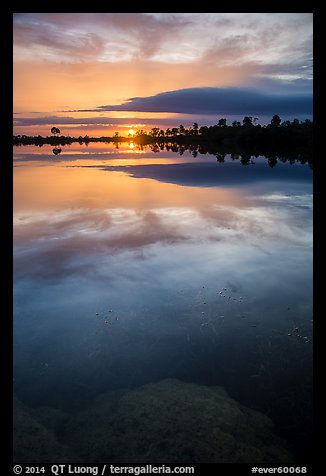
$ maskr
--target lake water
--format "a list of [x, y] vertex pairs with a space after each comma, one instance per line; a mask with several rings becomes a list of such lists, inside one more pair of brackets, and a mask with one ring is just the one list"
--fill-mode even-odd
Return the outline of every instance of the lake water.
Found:
[[[60, 155], [54, 155], [50, 146], [14, 147], [14, 391], [25, 417], [56, 438], [56, 443], [70, 449], [85, 461], [96, 460], [94, 454], [81, 442], [74, 444], [76, 432], [88, 440], [91, 417], [105, 397], [112, 402], [135, 395], [133, 391], [147, 384], [184, 383], [185, 389], [222, 387], [237, 403], [267, 415], [275, 424], [275, 434], [281, 437], [297, 461], [310, 462], [312, 410], [312, 171], [308, 164], [279, 162], [272, 168], [264, 157], [253, 158], [246, 166], [227, 155], [221, 164], [214, 155], [192, 155], [188, 150], [182, 154], [166, 151], [137, 150], [125, 144], [118, 149], [111, 145], [97, 144], [63, 146]], [[110, 459], [126, 463], [123, 452], [108, 430], [99, 436], [92, 429], [96, 442], [107, 435]], [[28, 448], [30, 435], [19, 436], [18, 455]], [[42, 461], [36, 450], [30, 450], [30, 462]], [[188, 453], [189, 462], [204, 462], [197, 459], [196, 453]], [[24, 431], [25, 423], [20, 419], [15, 432]], [[126, 421], [120, 433], [129, 431]], [[128, 445], [129, 433], [122, 442]]]

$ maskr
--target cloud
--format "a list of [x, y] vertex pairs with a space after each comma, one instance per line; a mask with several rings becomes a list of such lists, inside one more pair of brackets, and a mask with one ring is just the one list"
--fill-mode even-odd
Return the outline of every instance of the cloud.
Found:
[[[80, 118], [65, 116], [59, 117], [61, 116], [50, 115], [52, 116], [28, 117], [19, 117], [14, 119], [14, 125], [17, 126], [45, 125], [60, 124], [83, 125], [81, 124], [98, 125], [111, 125], [120, 124], [123, 119], [117, 118], [96, 117]], [[130, 119], [126, 120], [130, 123]]]
[[[289, 84], [296, 91], [297, 80], [310, 80], [310, 90], [312, 75], [312, 15], [308, 13], [98, 13], [22, 13], [14, 15], [14, 70], [15, 109], [19, 111], [41, 110], [46, 111], [62, 110], [62, 104], [68, 104], [67, 109], [90, 108], [97, 104], [120, 105], [117, 110], [129, 110], [131, 106], [145, 109], [141, 96], [149, 98], [165, 91], [175, 94], [184, 88], [221, 87], [259, 87], [271, 93], [269, 80], [273, 79], [278, 91], [289, 90]], [[130, 98], [122, 109], [121, 102], [126, 98]], [[145, 106], [150, 107], [148, 98]]]
[[[85, 128], [89, 126], [96, 126], [96, 129], [102, 129], [107, 130], [108, 126], [122, 126], [129, 127], [132, 125], [140, 128], [146, 125], [154, 125], [159, 124], [167, 127], [171, 126], [171, 118], [152, 117], [148, 118], [136, 117], [127, 117], [123, 118], [111, 117], [104, 117], [100, 116], [94, 117], [84, 117], [80, 118], [67, 116], [60, 116], [52, 115], [50, 116], [26, 117], [15, 117], [13, 122], [15, 127], [30, 126], [55, 125], [77, 125], [78, 129]], [[189, 125], [192, 125], [193, 120], [189, 118]], [[184, 122], [186, 125], [187, 121]]]
[[223, 65], [232, 64], [241, 64], [252, 61], [261, 64], [275, 63], [282, 64], [286, 63], [291, 64], [302, 63], [307, 52], [311, 58], [312, 44], [312, 16], [308, 13], [244, 13], [75, 13], [22, 13], [14, 16], [14, 42], [20, 48], [18, 52], [58, 62], [73, 62], [88, 61], [92, 58], [98, 61], [119, 62], [134, 60], [156, 61], [163, 63], [190, 63], [209, 60]]
[[71, 32], [62, 30], [57, 22], [45, 22], [29, 20], [30, 17], [26, 17], [23, 23], [19, 21], [14, 22], [14, 44], [16, 53], [19, 57], [19, 52], [22, 52], [29, 48], [30, 52], [37, 57], [44, 58], [48, 60], [57, 60], [61, 61], [65, 59], [73, 61], [81, 58], [90, 60], [101, 55], [104, 48], [104, 41], [96, 32], [88, 31]]
[[[153, 117], [105, 117], [101, 116], [93, 117], [84, 117], [80, 118], [76, 117], [50, 115], [52, 116], [24, 117], [15, 117], [13, 122], [15, 135], [21, 134], [36, 135], [50, 135], [50, 128], [55, 125], [59, 127], [63, 135], [83, 135], [87, 133], [93, 136], [96, 129], [96, 137], [103, 131], [103, 136], [114, 135], [110, 129], [128, 128], [132, 127], [138, 129], [150, 128], [154, 127], [167, 128], [173, 126], [178, 127], [181, 122], [185, 127], [189, 127], [193, 125], [194, 120], [192, 115], [176, 117], [175, 118], [157, 117]], [[197, 116], [196, 119], [200, 124], [211, 125], [216, 124], [216, 118], [212, 116]], [[265, 122], [269, 122], [271, 118], [268, 115]], [[45, 128], [49, 126], [47, 132]]]
[[186, 25], [191, 22], [182, 15], [178, 16], [168, 15], [156, 17], [149, 14], [139, 13], [68, 13], [64, 14], [56, 13], [38, 13], [32, 14], [18, 14], [14, 18], [14, 40], [15, 46], [22, 50], [32, 50], [37, 57], [58, 61], [78, 62], [91, 60], [121, 62], [133, 59], [148, 58], [157, 52], [165, 41], [170, 38], [176, 41]]
[[172, 91], [163, 92], [152, 96], [144, 97], [134, 97], [119, 105], [105, 105], [99, 106], [95, 109], [85, 110], [79, 110], [79, 112], [99, 111], [119, 111], [179, 113], [190, 114], [252, 114], [304, 114], [312, 114], [312, 96], [308, 93], [294, 94], [266, 93], [252, 89], [234, 88], [222, 88], [206, 87], [204, 88], [189, 88]]

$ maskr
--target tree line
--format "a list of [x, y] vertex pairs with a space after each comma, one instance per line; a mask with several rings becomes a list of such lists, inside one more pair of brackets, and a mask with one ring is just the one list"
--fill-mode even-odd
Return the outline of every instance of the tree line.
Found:
[[151, 129], [148, 133], [142, 130], [137, 131], [136, 135], [141, 138], [145, 138], [148, 136], [158, 139], [174, 138], [175, 139], [204, 140], [222, 144], [238, 143], [239, 145], [254, 146], [259, 146], [263, 145], [268, 146], [303, 146], [306, 148], [312, 148], [313, 130], [313, 124], [311, 120], [307, 119], [301, 122], [297, 119], [282, 121], [279, 115], [275, 114], [272, 118], [269, 124], [263, 126], [258, 123], [258, 119], [251, 116], [245, 116], [241, 122], [233, 120], [232, 125], [227, 125], [227, 118], [220, 118], [215, 125], [199, 127], [197, 122], [187, 129], [182, 125], [164, 130], [156, 127]]
[[53, 126], [50, 133], [54, 134], [49, 137], [20, 135], [13, 138], [14, 145], [36, 144], [37, 145], [50, 144], [54, 146], [65, 145], [75, 142], [87, 144], [91, 142], [123, 142], [132, 140], [137, 144], [165, 143], [173, 141], [178, 144], [206, 144], [210, 143], [215, 145], [249, 149], [254, 153], [264, 154], [264, 151], [295, 150], [303, 149], [308, 152], [312, 152], [313, 138], [313, 122], [308, 119], [301, 121], [297, 119], [282, 121], [279, 115], [275, 114], [267, 125], [260, 125], [257, 118], [245, 115], [242, 121], [233, 121], [231, 125], [227, 125], [227, 118], [220, 118], [215, 125], [207, 126], [199, 126], [195, 121], [191, 127], [187, 128], [182, 125], [164, 130], [154, 126], [150, 131], [137, 130], [132, 137], [122, 137], [116, 132], [114, 137], [91, 137], [85, 136], [73, 137], [59, 136], [61, 130]]

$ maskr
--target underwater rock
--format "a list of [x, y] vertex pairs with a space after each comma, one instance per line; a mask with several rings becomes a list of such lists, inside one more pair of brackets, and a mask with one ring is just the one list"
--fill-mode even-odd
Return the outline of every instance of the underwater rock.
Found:
[[113, 392], [103, 394], [95, 400], [91, 408], [72, 418], [66, 427], [65, 440], [83, 460], [92, 463], [153, 463], [173, 464], [192, 463], [292, 463], [293, 459], [282, 442], [274, 433], [272, 421], [265, 415], [245, 407], [229, 397], [222, 387], [210, 387], [184, 382], [174, 379], [167, 379], [156, 383], [147, 385], [118, 395]]
[[79, 457], [71, 450], [66, 446], [60, 443], [53, 432], [47, 428], [35, 418], [34, 411], [29, 409], [18, 400], [14, 398], [13, 427], [13, 444], [14, 462], [23, 463], [65, 463], [76, 463], [80, 462]]
[[62, 429], [65, 425], [69, 417], [70, 416], [61, 410], [51, 407], [38, 407], [34, 409], [30, 409], [30, 415], [34, 418], [46, 428], [51, 430], [56, 434], [61, 433]]

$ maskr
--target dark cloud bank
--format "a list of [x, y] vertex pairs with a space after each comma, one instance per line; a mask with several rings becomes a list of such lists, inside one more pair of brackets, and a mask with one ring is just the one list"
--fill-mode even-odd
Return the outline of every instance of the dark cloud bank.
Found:
[[80, 112], [98, 111], [128, 111], [151, 112], [163, 112], [193, 114], [277, 114], [312, 114], [312, 95], [308, 93], [268, 93], [259, 91], [254, 89], [232, 88], [222, 88], [208, 87], [206, 88], [190, 88], [164, 92], [152, 96], [144, 97], [134, 97], [119, 105], [102, 105], [94, 109], [80, 110]]

